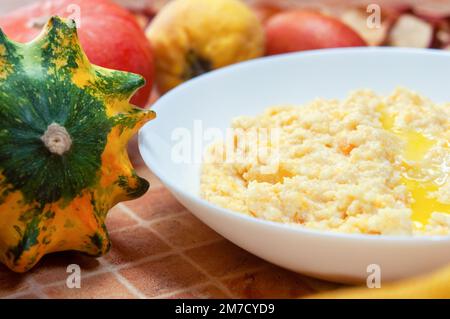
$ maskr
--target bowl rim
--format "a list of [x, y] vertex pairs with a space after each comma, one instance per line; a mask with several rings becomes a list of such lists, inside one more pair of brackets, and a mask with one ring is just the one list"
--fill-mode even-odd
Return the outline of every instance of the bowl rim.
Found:
[[[194, 195], [186, 191], [170, 179], [159, 166], [148, 159], [145, 150], [144, 140], [147, 135], [153, 134], [151, 127], [151, 123], [147, 123], [139, 132], [138, 137], [138, 141], [139, 151], [146, 165], [161, 181], [164, 185], [187, 198], [197, 205], [203, 206], [209, 210], [213, 210], [223, 215], [227, 215], [231, 214], [236, 218], [247, 222], [259, 224], [262, 227], [271, 227], [280, 230], [312, 236], [317, 236], [347, 240], [353, 240], [357, 239], [367, 242], [393, 242], [403, 244], [429, 244], [439, 242], [450, 243], [450, 235], [378, 235], [355, 233], [348, 233], [310, 228], [300, 225], [272, 221], [247, 215], [243, 213], [224, 208], [210, 202], [202, 198], [198, 195]], [[222, 76], [228, 73], [274, 61], [293, 60], [304, 57], [353, 54], [402, 54], [444, 56], [450, 58], [450, 53], [435, 49], [400, 48], [384, 47], [358, 47], [356, 48], [343, 48], [323, 49], [289, 53], [263, 57], [258, 58], [238, 63], [208, 72], [195, 78], [182, 83], [159, 98], [150, 108], [158, 114], [158, 111], [166, 101], [198, 84], [208, 80], [217, 76]]]

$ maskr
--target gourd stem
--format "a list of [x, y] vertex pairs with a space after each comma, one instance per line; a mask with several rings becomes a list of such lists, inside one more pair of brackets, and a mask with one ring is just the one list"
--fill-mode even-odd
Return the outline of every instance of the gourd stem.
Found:
[[70, 149], [72, 144], [72, 140], [67, 130], [61, 124], [53, 123], [48, 126], [46, 131], [41, 137], [42, 141], [46, 147], [51, 153], [59, 155], [63, 155], [65, 153]]

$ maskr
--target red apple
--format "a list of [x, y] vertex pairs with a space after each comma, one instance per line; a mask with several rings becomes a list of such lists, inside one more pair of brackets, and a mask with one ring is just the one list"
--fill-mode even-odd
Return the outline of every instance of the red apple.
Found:
[[291, 11], [283, 12], [275, 15], [268, 20], [265, 26], [267, 39], [266, 44], [267, 54], [271, 55], [298, 51], [342, 47], [350, 47], [367, 46], [366, 42], [358, 35], [358, 33], [336, 18], [313, 11], [309, 10], [293, 10]]
[[285, 9], [275, 4], [259, 3], [257, 4], [256, 4], [251, 7], [262, 24], [265, 24], [269, 18], [278, 13], [282, 12]]

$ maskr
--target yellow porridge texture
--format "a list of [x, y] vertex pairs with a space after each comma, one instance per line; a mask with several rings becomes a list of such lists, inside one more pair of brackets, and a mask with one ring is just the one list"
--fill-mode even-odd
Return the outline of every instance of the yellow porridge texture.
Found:
[[[259, 116], [241, 116], [233, 120], [232, 128], [241, 133], [232, 136], [233, 153], [239, 148], [241, 155], [238, 160], [230, 160], [230, 141], [218, 141], [207, 149], [201, 175], [201, 197], [222, 207], [267, 220], [294, 224], [316, 229], [353, 233], [400, 235], [450, 235], [450, 104], [436, 104], [414, 92], [400, 88], [387, 97], [380, 96], [369, 90], [357, 90], [343, 101], [319, 99], [303, 106], [287, 106], [271, 107]], [[277, 133], [274, 138], [263, 139], [258, 135], [248, 133], [262, 129]], [[264, 156], [249, 156], [254, 145], [263, 150]], [[246, 138], [245, 144], [237, 142], [243, 131]]]

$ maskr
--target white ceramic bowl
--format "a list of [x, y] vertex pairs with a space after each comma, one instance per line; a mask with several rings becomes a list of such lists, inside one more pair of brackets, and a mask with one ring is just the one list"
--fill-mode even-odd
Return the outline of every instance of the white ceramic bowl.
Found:
[[[403, 86], [415, 90], [437, 102], [450, 101], [450, 88], [447, 81], [450, 70], [450, 53], [428, 50], [373, 48], [357, 48], [314, 51], [263, 58], [239, 64], [206, 74], [179, 86], [158, 100], [153, 108], [157, 113], [157, 119], [149, 123], [140, 131], [139, 140], [140, 151], [146, 163], [181, 203], [205, 223], [235, 244], [268, 261], [294, 271], [329, 280], [344, 282], [359, 282], [367, 280], [367, 265], [375, 264], [381, 267], [382, 280], [388, 281], [427, 272], [450, 263], [450, 237], [403, 237], [342, 234], [311, 230], [258, 219], [218, 207], [203, 200], [198, 196], [199, 182], [199, 162], [179, 164], [171, 157], [173, 146], [179, 141], [174, 139], [181, 128], [194, 135], [199, 133], [199, 119], [203, 128], [228, 128], [233, 116], [257, 114], [269, 106], [286, 103], [301, 104], [317, 97], [334, 98], [343, 98], [352, 90], [360, 88], [370, 88], [382, 94], [389, 93], [397, 86]], [[197, 154], [208, 144], [207, 140], [201, 145], [193, 145]]]

